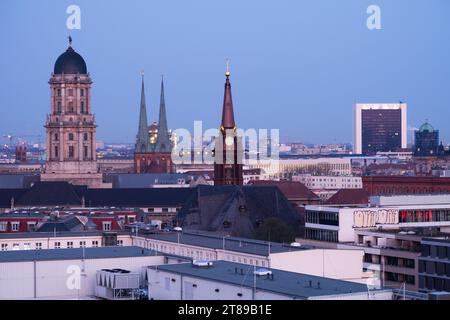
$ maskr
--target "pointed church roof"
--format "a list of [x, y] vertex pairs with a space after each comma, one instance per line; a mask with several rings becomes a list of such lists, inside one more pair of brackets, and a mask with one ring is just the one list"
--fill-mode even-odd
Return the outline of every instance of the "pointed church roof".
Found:
[[161, 84], [160, 109], [159, 112], [158, 130], [157, 139], [154, 152], [171, 152], [172, 148], [171, 147], [170, 135], [168, 130], [166, 112], [165, 104], [164, 89], [164, 82], [162, 77]]
[[142, 72], [141, 100], [140, 105], [140, 109], [139, 124], [138, 131], [136, 139], [136, 144], [135, 148], [136, 152], [148, 152], [150, 147], [149, 144], [149, 140], [148, 127], [145, 96], [144, 81], [144, 75]]
[[228, 62], [227, 64], [226, 79], [224, 97], [222, 114], [221, 129], [233, 129], [236, 127], [234, 117], [233, 105], [232, 101], [231, 86], [229, 78], [230, 74], [228, 67]]

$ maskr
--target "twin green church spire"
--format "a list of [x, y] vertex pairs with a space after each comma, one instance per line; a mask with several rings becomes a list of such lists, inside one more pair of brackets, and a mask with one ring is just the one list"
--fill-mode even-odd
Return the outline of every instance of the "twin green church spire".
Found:
[[161, 86], [160, 105], [157, 138], [155, 145], [150, 143], [146, 107], [144, 80], [144, 74], [142, 73], [141, 97], [139, 122], [138, 133], [136, 139], [136, 144], [135, 146], [136, 152], [144, 153], [149, 152], [171, 152], [172, 148], [170, 139], [170, 135], [167, 124], [167, 120], [165, 104], [164, 89], [164, 79], [161, 80]]

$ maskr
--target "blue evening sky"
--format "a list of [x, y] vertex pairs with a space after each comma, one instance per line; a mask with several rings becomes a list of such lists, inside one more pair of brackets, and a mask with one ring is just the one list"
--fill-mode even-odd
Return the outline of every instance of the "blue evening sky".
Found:
[[[0, 0], [0, 134], [31, 135], [44, 134], [43, 124], [50, 107], [48, 82], [56, 58], [66, 49], [68, 33], [72, 35], [74, 48], [84, 57], [93, 80], [92, 105], [98, 124], [98, 139], [110, 142], [133, 142], [137, 129], [140, 92], [140, 70], [145, 69], [149, 123], [158, 117], [160, 75], [164, 73], [169, 128], [193, 128], [193, 120], [204, 120], [204, 127], [218, 127], [220, 122], [226, 57], [231, 58], [231, 78], [236, 121], [241, 128], [279, 128], [282, 140], [318, 143], [352, 142], [352, 105], [357, 102], [393, 102], [404, 101], [408, 103], [408, 125], [418, 127], [426, 118], [439, 130], [443, 141], [450, 142], [450, 0], [444, 0], [225, 0], [146, 0], [109, 1], [103, 0]], [[366, 27], [367, 7], [372, 4], [381, 6], [382, 30], [370, 30]], [[81, 30], [66, 29], [67, 8], [71, 3], [81, 6]]]

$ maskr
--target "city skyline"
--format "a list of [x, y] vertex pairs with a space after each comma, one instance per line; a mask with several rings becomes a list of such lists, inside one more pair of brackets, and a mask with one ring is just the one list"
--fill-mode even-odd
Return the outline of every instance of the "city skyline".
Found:
[[[449, 79], [450, 62], [444, 59], [450, 52], [450, 46], [431, 34], [439, 32], [445, 39], [445, 16], [437, 7], [431, 8], [422, 3], [377, 1], [382, 13], [382, 30], [368, 30], [366, 25], [368, 1], [351, 1], [337, 5], [329, 1], [296, 3], [288, 1], [276, 6], [258, 2], [242, 4], [232, 1], [226, 6], [203, 2], [189, 5], [175, 1], [165, 4], [138, 2], [124, 6], [113, 4], [103, 5], [78, 0], [82, 15], [81, 30], [67, 30], [66, 25], [68, 1], [62, 1], [56, 5], [46, 0], [35, 6], [28, 1], [5, 2], [0, 14], [0, 36], [11, 45], [0, 52], [2, 70], [0, 100], [2, 107], [1, 134], [44, 134], [43, 122], [49, 103], [48, 81], [56, 58], [67, 46], [67, 35], [72, 35], [74, 48], [86, 58], [87, 66], [93, 81], [92, 101], [97, 119], [99, 140], [132, 143], [135, 139], [140, 97], [140, 70], [145, 69], [150, 124], [157, 119], [160, 75], [165, 75], [169, 127], [192, 129], [194, 120], [203, 120], [205, 127], [217, 128], [221, 110], [222, 82], [226, 58], [230, 58], [236, 104], [236, 117], [243, 128], [280, 128], [281, 142], [301, 141], [315, 143], [352, 142], [352, 108], [355, 103], [408, 102], [408, 127], [419, 127], [426, 119], [440, 131], [442, 140], [448, 143], [450, 132], [444, 127], [450, 93], [444, 88]], [[170, 6], [175, 3], [187, 10], [170, 11]], [[94, 20], [102, 12], [112, 19]], [[201, 15], [200, 6], [206, 7], [209, 16]], [[420, 17], [426, 24], [410, 23]], [[392, 50], [397, 43], [407, 49]], [[440, 0], [442, 6], [450, 5]], [[36, 55], [30, 60], [30, 52]], [[29, 81], [23, 82], [24, 74]]]

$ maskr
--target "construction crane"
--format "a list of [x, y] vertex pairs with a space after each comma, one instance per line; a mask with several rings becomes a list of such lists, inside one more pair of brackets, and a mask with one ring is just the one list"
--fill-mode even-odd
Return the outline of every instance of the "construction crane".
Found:
[[11, 134], [5, 134], [7, 135], [3, 135], [3, 137], [8, 139], [9, 141], [9, 147], [13, 146], [12, 145], [12, 140], [16, 137]]
[[39, 151], [37, 153], [33, 153], [38, 159], [42, 159], [42, 155], [40, 151], [40, 147], [42, 139], [42, 135], [20, 135], [7, 134], [3, 135], [3, 137], [8, 139], [9, 143], [5, 145], [6, 149], [11, 150], [15, 149], [15, 147], [13, 144], [14, 140], [17, 140], [18, 143], [27, 144], [28, 144], [28, 139], [31, 138], [36, 138], [38, 139], [33, 139], [38, 142], [38, 147]]

